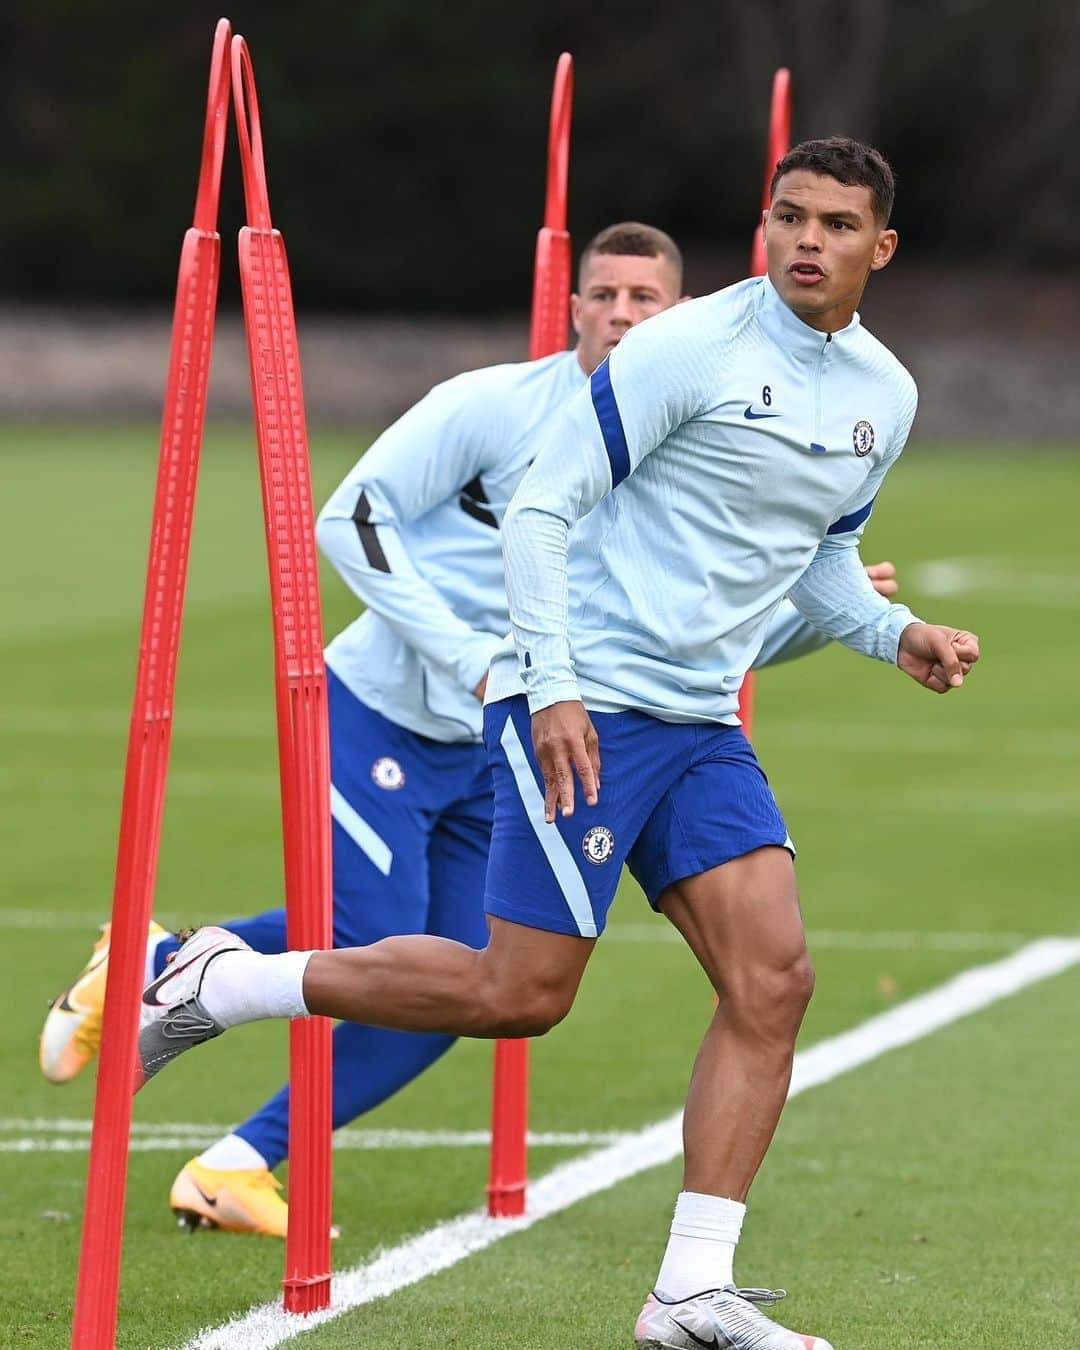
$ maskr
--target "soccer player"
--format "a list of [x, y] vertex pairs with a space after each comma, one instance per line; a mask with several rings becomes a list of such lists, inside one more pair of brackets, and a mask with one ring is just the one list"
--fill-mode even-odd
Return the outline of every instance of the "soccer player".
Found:
[[[545, 359], [475, 371], [441, 384], [381, 436], [336, 491], [319, 519], [319, 542], [368, 610], [332, 641], [327, 652], [331, 736], [335, 945], [356, 946], [401, 933], [433, 933], [478, 948], [487, 940], [482, 898], [491, 825], [492, 789], [482, 738], [481, 698], [490, 658], [509, 629], [498, 525], [532, 455], [536, 428], [574, 393], [632, 326], [680, 299], [683, 267], [676, 244], [661, 231], [629, 221], [609, 227], [588, 244], [582, 256], [571, 318], [579, 340], [575, 350]], [[288, 1210], [272, 1171], [288, 1153], [288, 1089], [184, 1167], [171, 1188], [170, 1203], [189, 1220], [241, 1231], [285, 1235]], [[342, 1126], [387, 1098], [440, 1057], [455, 1039], [444, 1031], [415, 1034], [343, 1023], [334, 1033], [334, 1126]], [[85, 970], [51, 1009], [41, 1039], [41, 1067], [52, 1081], [67, 1081], [88, 1064], [98, 1049], [109, 942], [106, 930]], [[827, 640], [788, 606], [770, 629], [761, 662], [787, 659]], [[287, 948], [283, 909], [230, 925], [255, 950], [274, 954]], [[179, 942], [155, 923], [147, 948], [147, 981], [161, 974]], [[895, 587], [890, 564], [874, 569], [881, 588]]]
[[486, 1037], [541, 1034], [567, 1014], [627, 860], [650, 900], [682, 933], [714, 985], [719, 1001], [694, 1067], [686, 1108], [684, 1180], [660, 1273], [635, 1326], [641, 1350], [726, 1346], [734, 1350], [831, 1350], [824, 1338], [787, 1331], [760, 1312], [773, 1294], [736, 1287], [732, 1268], [750, 1187], [774, 1133], [789, 1083], [795, 1040], [813, 985], [785, 824], [734, 714], [739, 683], [784, 595], [819, 629], [941, 694], [961, 685], [980, 653], [973, 633], [928, 624], [876, 594], [859, 562], [858, 543], [883, 479], [903, 448], [917, 404], [914, 382], [896, 359], [861, 326], [856, 309], [870, 274], [890, 263], [898, 238], [888, 224], [894, 193], [892, 172], [879, 152], [843, 137], [797, 145], [777, 166], [765, 223], [769, 274], [659, 314], [627, 336], [543, 430], [534, 459], [503, 522], [513, 648], [496, 656], [489, 679], [484, 731], [495, 782], [495, 818], [485, 897], [491, 935], [481, 951], [435, 937], [398, 937], [353, 950], [259, 956], [223, 929], [202, 929], [145, 993], [140, 1062], [148, 1078], [186, 1048], [244, 1021], [316, 1013], [410, 1031]]

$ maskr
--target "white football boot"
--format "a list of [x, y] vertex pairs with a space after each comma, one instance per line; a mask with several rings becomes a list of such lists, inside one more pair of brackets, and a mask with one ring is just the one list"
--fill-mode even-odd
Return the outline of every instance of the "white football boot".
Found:
[[184, 1051], [219, 1035], [226, 1029], [208, 1011], [199, 998], [208, 965], [217, 957], [231, 951], [252, 951], [248, 944], [231, 932], [218, 927], [205, 927], [196, 930], [183, 943], [168, 966], [143, 992], [138, 1047], [139, 1056], [134, 1091]]
[[655, 1292], [649, 1295], [636, 1324], [635, 1343], [637, 1350], [832, 1350], [831, 1344], [822, 1338], [793, 1332], [772, 1321], [759, 1311], [758, 1305], [778, 1303], [785, 1295], [784, 1290], [741, 1289], [729, 1285], [679, 1301], [669, 1301]]

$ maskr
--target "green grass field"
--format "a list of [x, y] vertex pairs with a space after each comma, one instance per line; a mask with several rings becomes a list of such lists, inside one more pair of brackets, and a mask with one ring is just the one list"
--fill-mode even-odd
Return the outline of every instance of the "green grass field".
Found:
[[[1075, 541], [1080, 455], [1071, 453], [914, 447], [891, 479], [865, 543], [867, 558], [893, 557], [915, 610], [980, 632], [985, 662], [961, 693], [935, 699], [892, 672], [835, 649], [760, 679], [756, 743], [800, 848], [800, 886], [820, 980], [801, 1044], [807, 1046], [1040, 935], [1076, 933], [1075, 820], [1080, 804], [1074, 674], [1080, 658]], [[785, 1322], [829, 1337], [839, 1350], [1054, 1350], [1080, 1341], [1076, 1296], [1080, 973], [1075, 968], [793, 1100], [754, 1194], [738, 1269], [744, 1283], [788, 1286]], [[6, 501], [1, 784], [6, 864], [0, 920], [4, 1009], [0, 1135], [0, 1346], [65, 1346], [70, 1332], [93, 1076], [56, 1089], [38, 1075], [35, 1044], [47, 1001], [79, 967], [108, 908], [156, 451], [155, 430], [5, 429], [0, 434]], [[253, 438], [217, 426], [208, 434], [200, 489], [158, 899], [158, 916], [173, 923], [222, 919], [278, 903], [281, 889], [268, 605]], [[680, 1175], [674, 1163], [645, 1172], [392, 1297], [358, 1309], [307, 1335], [308, 1347], [623, 1348], [659, 1260]], [[241, 1030], [180, 1063], [137, 1100], [119, 1346], [180, 1347], [201, 1329], [275, 1296], [283, 1250], [272, 1241], [177, 1232], [166, 1203], [170, 1181], [195, 1147], [171, 1147], [156, 1125], [229, 1127], [280, 1084], [286, 1061], [283, 1028], [266, 1024]], [[535, 1047], [532, 1125], [537, 1131], [635, 1131], [677, 1109], [710, 1004], [704, 979], [628, 882], [570, 1019]], [[341, 1269], [481, 1202], [487, 1151], [476, 1147], [343, 1149], [336, 1155], [336, 1263]], [[464, 1043], [419, 1082], [359, 1124], [365, 1129], [484, 1130], [489, 1112], [490, 1047]], [[359, 443], [338, 433], [312, 437], [317, 496], [323, 499], [354, 459]], [[328, 574], [324, 589], [328, 633], [353, 613], [352, 597]], [[534, 1175], [583, 1151], [561, 1145], [533, 1150]]]

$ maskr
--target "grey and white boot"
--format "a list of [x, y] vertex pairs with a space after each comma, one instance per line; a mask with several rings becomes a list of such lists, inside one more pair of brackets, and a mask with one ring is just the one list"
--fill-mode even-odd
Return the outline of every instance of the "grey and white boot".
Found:
[[790, 1331], [769, 1319], [758, 1309], [761, 1304], [775, 1304], [786, 1295], [784, 1290], [741, 1289], [729, 1284], [719, 1289], [703, 1292], [681, 1301], [667, 1300], [661, 1292], [650, 1293], [635, 1327], [636, 1350], [832, 1350], [831, 1344], [822, 1338]]
[[143, 991], [135, 1091], [181, 1053], [221, 1034], [226, 1029], [208, 1011], [199, 998], [207, 968], [215, 958], [229, 951], [251, 951], [249, 945], [227, 929], [216, 927], [198, 928], [186, 939], [162, 974]]

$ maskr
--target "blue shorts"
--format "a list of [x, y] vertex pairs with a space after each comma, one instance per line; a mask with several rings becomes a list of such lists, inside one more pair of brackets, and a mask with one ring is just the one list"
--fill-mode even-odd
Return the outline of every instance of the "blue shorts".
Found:
[[441, 743], [397, 725], [356, 698], [332, 670], [328, 669], [335, 947], [365, 945], [395, 934], [427, 933], [447, 937], [477, 948], [487, 945], [487, 927], [481, 903], [492, 822], [492, 788], [484, 746], [472, 743]]
[[574, 816], [544, 823], [542, 777], [533, 752], [527, 699], [520, 695], [485, 708], [485, 739], [495, 787], [495, 817], [485, 896], [485, 911], [520, 924], [576, 936], [595, 937], [603, 930], [625, 861], [654, 908], [668, 886], [764, 846], [793, 847], [769, 785], [741, 728], [719, 724], [669, 724], [635, 711], [591, 714], [599, 739], [602, 766], [600, 800], [594, 808], [586, 805], [576, 782]]

